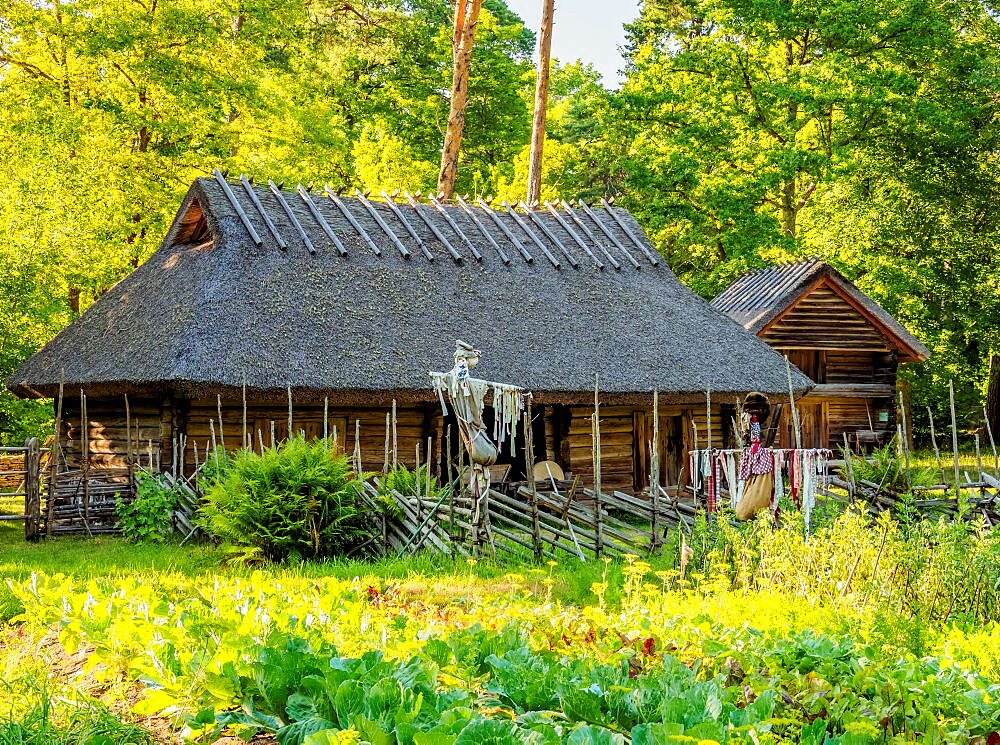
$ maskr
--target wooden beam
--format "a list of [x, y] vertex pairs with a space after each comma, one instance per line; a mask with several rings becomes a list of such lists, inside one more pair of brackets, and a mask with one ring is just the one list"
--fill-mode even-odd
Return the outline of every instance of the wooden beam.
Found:
[[862, 399], [881, 398], [894, 398], [896, 390], [893, 386], [885, 384], [816, 384], [803, 398], [811, 400], [818, 399], [845, 398], [858, 398]]
[[527, 197], [526, 201], [530, 205], [537, 204], [540, 200], [548, 97], [551, 59], [551, 50], [554, 10], [554, 0], [543, 0], [543, 5], [539, 44], [539, 61], [537, 75], [528, 181]]

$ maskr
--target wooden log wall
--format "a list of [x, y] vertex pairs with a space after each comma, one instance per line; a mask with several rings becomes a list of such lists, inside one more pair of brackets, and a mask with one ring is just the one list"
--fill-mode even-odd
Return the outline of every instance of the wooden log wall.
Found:
[[[649, 408], [630, 406], [601, 406], [602, 488], [637, 494], [649, 485], [650, 442], [652, 437], [652, 414]], [[659, 445], [660, 481], [661, 486], [675, 486], [687, 480], [686, 469], [689, 451], [695, 446], [693, 422], [697, 427], [699, 448], [707, 446], [708, 424], [707, 410], [702, 408], [660, 406], [660, 441]], [[589, 487], [593, 480], [591, 420], [592, 408], [584, 406], [568, 407], [570, 421], [562, 449], [564, 456], [560, 463], [564, 469], [581, 478]], [[730, 448], [734, 444], [732, 420], [735, 415], [735, 405], [728, 403], [712, 403], [713, 446]]]
[[11, 492], [18, 491], [22, 486], [24, 479], [23, 473], [25, 463], [24, 456], [20, 453], [14, 454], [0, 455], [0, 492]]
[[[626, 406], [601, 406], [601, 458], [602, 470], [601, 477], [602, 489], [634, 491], [634, 413], [640, 409]], [[573, 405], [570, 409], [570, 421], [566, 439], [568, 458], [563, 466], [588, 484], [592, 484], [594, 476], [593, 459], [592, 423], [593, 407]]]
[[[222, 399], [222, 428], [219, 424], [219, 408], [217, 400], [204, 399], [185, 402], [182, 407], [187, 444], [184, 454], [185, 473], [190, 473], [194, 467], [194, 446], [198, 448], [199, 458], [203, 462], [206, 447], [211, 447], [211, 432], [213, 425], [220, 448], [224, 438], [227, 451], [241, 448], [243, 435], [243, 409], [241, 400]], [[336, 400], [331, 400], [328, 409], [327, 432], [332, 439], [336, 430], [338, 446], [350, 455], [354, 451], [355, 421], [360, 421], [360, 441], [363, 470], [381, 472], [385, 457], [386, 414], [391, 413], [391, 407], [372, 408], [336, 407]], [[432, 436], [436, 459], [438, 448], [440, 409], [430, 404], [415, 406], [397, 406], [396, 426], [397, 460], [411, 468], [415, 465], [417, 443], [421, 444], [421, 463], [426, 462], [426, 439]], [[272, 403], [260, 404], [250, 401], [247, 407], [247, 428], [254, 450], [259, 452], [261, 438], [267, 448], [271, 442], [271, 426], [273, 421], [276, 442], [284, 441], [288, 434], [288, 404]], [[299, 404], [293, 401], [293, 432], [304, 431], [307, 439], [322, 438], [324, 403]]]
[[[127, 452], [126, 417], [123, 397], [103, 398], [88, 398], [87, 403], [89, 466], [96, 468], [125, 468], [127, 464]], [[152, 398], [130, 400], [133, 453], [141, 464], [147, 465], [151, 452], [155, 464], [158, 458], [162, 462], [161, 444], [163, 440], [162, 423], [162, 405], [160, 401]], [[83, 465], [82, 450], [82, 433], [79, 398], [67, 395], [63, 405], [63, 424], [60, 438], [68, 469], [79, 469]]]

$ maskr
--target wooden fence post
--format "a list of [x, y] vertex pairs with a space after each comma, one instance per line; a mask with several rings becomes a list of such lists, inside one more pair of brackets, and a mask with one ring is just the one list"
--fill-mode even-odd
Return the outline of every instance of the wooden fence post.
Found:
[[950, 411], [951, 417], [952, 435], [952, 439], [954, 462], [954, 485], [957, 497], [959, 495], [961, 486], [960, 477], [957, 422], [954, 385], [953, 380], [949, 380]]
[[899, 393], [899, 404], [901, 421], [900, 428], [901, 447], [903, 452], [906, 472], [906, 481], [908, 489], [912, 489], [912, 474], [910, 456], [910, 434], [906, 403], [902, 389]]
[[601, 471], [601, 446], [600, 423], [599, 378], [595, 373], [594, 402], [594, 411], [592, 423], [594, 479], [594, 511], [595, 533], [595, 555], [599, 559], [603, 551], [603, 530], [601, 514], [602, 498]]
[[61, 443], [65, 377], [65, 373], [63, 369], [61, 372], [54, 427], [54, 435], [52, 447], [50, 454], [50, 474], [48, 500], [46, 511], [46, 537], [52, 536], [55, 503], [56, 501], [59, 461], [62, 456], [62, 447]]
[[25, 444], [24, 464], [25, 478], [25, 537], [27, 541], [35, 542], [39, 540], [40, 534], [39, 530], [41, 509], [40, 490], [40, 446], [37, 438], [29, 438]]
[[659, 547], [659, 526], [658, 522], [659, 502], [660, 476], [659, 449], [659, 426], [658, 389], [655, 389], [653, 395], [653, 419], [652, 446], [650, 456], [650, 481], [651, 503], [651, 529], [650, 552], [655, 553]]
[[532, 539], [534, 558], [536, 562], [541, 562], [543, 555], [540, 526], [537, 488], [534, 473], [535, 460], [533, 446], [533, 438], [530, 402], [523, 416], [523, 420], [525, 443], [525, 459], [526, 477], [531, 494]]
[[81, 406], [80, 420], [81, 424], [81, 463], [83, 486], [83, 496], [84, 522], [88, 535], [92, 536], [90, 524], [90, 494], [89, 471], [90, 464], [89, 437], [89, 418], [87, 414], [87, 399], [82, 385], [80, 390]]

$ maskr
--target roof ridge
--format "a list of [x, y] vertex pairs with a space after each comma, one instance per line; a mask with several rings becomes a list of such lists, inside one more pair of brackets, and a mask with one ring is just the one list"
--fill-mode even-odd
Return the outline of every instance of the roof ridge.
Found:
[[[229, 172], [213, 169], [211, 177], [201, 179], [205, 189], [218, 189], [251, 241], [257, 246], [274, 243], [283, 251], [304, 244], [311, 254], [317, 250], [317, 244], [330, 243], [345, 257], [347, 253], [346, 237], [358, 236], [376, 255], [381, 253], [378, 243], [388, 241], [407, 259], [420, 254], [431, 263], [437, 258], [430, 245], [439, 246], [458, 264], [468, 257], [482, 262], [483, 256], [476, 246], [480, 235], [498, 252], [505, 265], [510, 263], [504, 245], [511, 246], [529, 265], [535, 260], [526, 246], [538, 248], [556, 270], [567, 268], [557, 257], [564, 257], [573, 270], [588, 266], [604, 271], [607, 263], [599, 257], [607, 257], [616, 272], [622, 268], [611, 253], [618, 253], [636, 270], [647, 265], [635, 257], [643, 258], [654, 268], [661, 264], [660, 255], [630, 212], [603, 198], [590, 207], [585, 200], [561, 201], [561, 213], [550, 203], [534, 204], [501, 202], [500, 209], [481, 196], [472, 204], [462, 195], [446, 201], [441, 194], [423, 195], [420, 191], [380, 190], [378, 199], [368, 190], [355, 189], [354, 195], [346, 195], [347, 187], [332, 188], [328, 183], [314, 195], [315, 184], [286, 188], [284, 182], [268, 181], [269, 190], [243, 174], [235, 184], [227, 180]], [[585, 257], [578, 257], [573, 249], [582, 247]], [[489, 218], [477, 219], [476, 212]], [[323, 232], [315, 231], [316, 222]], [[364, 208], [351, 210], [357, 204]], [[307, 211], [300, 214], [302, 204]]]

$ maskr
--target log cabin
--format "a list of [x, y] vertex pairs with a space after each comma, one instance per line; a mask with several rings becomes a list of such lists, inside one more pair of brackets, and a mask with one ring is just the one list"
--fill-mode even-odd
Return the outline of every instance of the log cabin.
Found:
[[[926, 361], [930, 351], [899, 322], [834, 268], [819, 259], [810, 259], [744, 274], [712, 301], [712, 306], [736, 321], [787, 358], [816, 384], [798, 404], [804, 447], [828, 447], [835, 450], [846, 439], [852, 448], [864, 451], [888, 441], [897, 433], [897, 389], [899, 364]], [[781, 447], [790, 447], [793, 440], [790, 417], [785, 417], [779, 433]]]
[[[661, 484], [677, 484], [694, 436], [724, 441], [737, 398], [752, 389], [787, 397], [786, 364], [780, 355], [685, 287], [666, 266], [629, 212], [609, 205], [495, 209], [485, 203], [381, 199], [256, 184], [246, 177], [231, 182], [217, 172], [192, 184], [161, 247], [144, 264], [112, 288], [11, 376], [7, 384], [18, 396], [55, 398], [64, 385], [59, 436], [68, 469], [115, 469], [138, 461], [189, 475], [215, 435], [226, 449], [265, 447], [288, 436], [291, 404], [291, 430], [313, 438], [329, 433], [351, 453], [358, 438], [364, 470], [381, 471], [386, 458], [388, 412], [396, 411], [396, 447], [390, 458], [412, 466], [418, 456], [442, 471], [445, 443], [458, 441], [432, 390], [429, 371], [450, 369], [456, 338], [473, 342], [484, 354], [476, 376], [521, 386], [533, 393], [532, 431], [537, 459], [545, 457], [584, 479], [592, 478], [591, 416], [596, 378], [602, 403], [602, 475], [606, 486], [640, 493], [649, 480], [652, 390], [661, 392]], [[794, 390], [807, 391], [811, 381], [794, 370]], [[524, 460], [505, 452], [516, 477]], [[715, 405], [705, 408], [709, 388]]]

